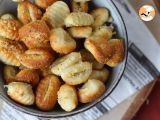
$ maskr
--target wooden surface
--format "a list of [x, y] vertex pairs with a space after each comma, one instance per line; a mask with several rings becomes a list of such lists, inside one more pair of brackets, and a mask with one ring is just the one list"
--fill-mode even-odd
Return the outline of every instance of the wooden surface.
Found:
[[143, 89], [139, 91], [134, 95], [128, 99], [126, 100], [115, 108], [109, 112], [107, 113], [98, 120], [131, 120], [139, 109], [144, 102], [144, 100], [145, 102], [147, 98], [152, 89], [155, 84], [156, 80], [154, 81], [145, 87]]

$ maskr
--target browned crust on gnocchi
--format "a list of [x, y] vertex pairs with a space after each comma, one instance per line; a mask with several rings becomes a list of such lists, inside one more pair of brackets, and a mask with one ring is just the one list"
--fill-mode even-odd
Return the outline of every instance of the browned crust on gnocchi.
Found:
[[62, 28], [55, 28], [57, 29], [53, 29], [50, 33], [50, 42], [52, 49], [58, 53], [63, 54], [67, 54], [75, 50], [76, 46], [76, 43], [74, 39]]
[[123, 40], [117, 39], [111, 39], [109, 42], [112, 47], [113, 51], [114, 49], [114, 54], [113, 55], [110, 59], [110, 60], [106, 62], [107, 65], [111, 67], [115, 67], [116, 66], [124, 59], [124, 53], [125, 55], [124, 50]]
[[3, 38], [0, 37], [0, 60], [4, 63], [8, 65], [19, 66], [21, 65], [19, 60], [18, 57], [25, 51], [25, 47], [24, 49], [23, 45], [16, 41], [13, 41]]
[[91, 37], [87, 39], [84, 44], [85, 48], [90, 51], [95, 58], [98, 62], [104, 64], [108, 61], [109, 61], [112, 56], [114, 52], [114, 51], [111, 46], [108, 42], [107, 39], [105, 39], [101, 37]]
[[49, 40], [49, 36], [50, 30], [44, 21], [36, 20], [38, 21], [35, 21], [23, 26], [19, 31], [19, 34], [20, 38], [25, 44], [28, 48], [46, 47], [48, 46]]
[[35, 0], [35, 4], [40, 7], [40, 8], [45, 9], [51, 5], [58, 0]]
[[79, 100], [81, 103], [88, 103], [93, 101], [100, 97], [105, 91], [105, 87], [104, 83], [98, 80], [94, 79], [91, 79], [89, 80], [80, 88], [78, 92]]
[[39, 83], [39, 75], [37, 71], [35, 70], [27, 69], [23, 69], [25, 70], [22, 70], [16, 74], [15, 78], [17, 82], [24, 82], [30, 84], [34, 87]]
[[60, 83], [59, 79], [56, 76], [52, 75], [48, 75], [50, 76], [46, 76], [44, 79], [43, 78], [40, 82], [37, 88], [36, 93], [36, 104], [38, 108], [44, 111], [48, 111], [53, 109], [57, 101], [57, 93], [60, 87]]
[[23, 1], [25, 2], [20, 2], [18, 5], [18, 9], [17, 7], [18, 14], [17, 12], [19, 20], [24, 24], [27, 24], [33, 21], [40, 20], [42, 16], [42, 13], [40, 9], [35, 5], [28, 1]]
[[47, 67], [52, 63], [54, 59], [54, 55], [49, 52], [48, 50], [40, 48], [34, 48], [36, 49], [32, 49], [25, 51], [25, 53], [21, 55], [19, 59], [22, 65], [30, 69], [38, 69]]
[[21, 26], [20, 22], [14, 19], [0, 19], [0, 29], [1, 27], [0, 32], [0, 36], [5, 37], [3, 38], [7, 38], [13, 40], [19, 40], [19, 33], [18, 32], [21, 27]]

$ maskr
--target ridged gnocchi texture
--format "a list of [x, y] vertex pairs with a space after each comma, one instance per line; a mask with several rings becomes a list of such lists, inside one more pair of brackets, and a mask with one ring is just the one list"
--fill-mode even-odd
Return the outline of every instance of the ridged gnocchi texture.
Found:
[[60, 87], [60, 83], [61, 84], [59, 80], [56, 76], [52, 75], [48, 75], [50, 76], [46, 76], [44, 79], [43, 78], [40, 82], [36, 90], [36, 104], [39, 109], [44, 111], [48, 111], [53, 109], [57, 101], [57, 93]]
[[58, 102], [62, 109], [68, 112], [72, 111], [73, 110], [77, 107], [78, 103], [77, 91], [76, 90], [74, 86], [70, 86], [70, 85], [65, 84], [61, 86], [58, 92]]
[[112, 56], [109, 61], [108, 60], [106, 64], [111, 67], [115, 67], [116, 66], [121, 62], [122, 62], [122, 61], [124, 58], [124, 53], [125, 55], [124, 48], [123, 40], [117, 39], [111, 39], [109, 42], [110, 46], [111, 45], [113, 51], [114, 49], [114, 54]]
[[82, 26], [89, 26], [93, 24], [94, 23], [94, 19], [93, 18], [90, 14], [82, 12], [73, 12], [67, 16], [65, 20], [65, 23], [66, 27]]
[[106, 23], [108, 21], [109, 17], [109, 11], [105, 8], [96, 8], [98, 9], [94, 9], [91, 13], [92, 17], [93, 15], [94, 20], [93, 27], [96, 28], [101, 26], [105, 24], [103, 23]]
[[44, 21], [38, 20], [37, 21], [31, 22], [30, 23], [25, 25], [19, 30], [19, 34], [21, 41], [23, 41], [27, 47], [31, 49], [32, 48], [44, 47], [48, 47], [49, 45], [49, 36], [50, 30]]
[[76, 52], [73, 52], [69, 54], [57, 59], [58, 60], [54, 61], [50, 68], [51, 68], [51, 72], [56, 75], [61, 76], [62, 72], [63, 74], [64, 69], [65, 69], [81, 61], [81, 57], [80, 53]]
[[10, 39], [1, 38], [0, 36], [0, 61], [1, 61], [6, 64], [9, 65], [16, 66], [20, 66], [21, 64], [18, 58], [23, 52], [24, 54], [25, 49], [19, 42], [8, 40]]
[[35, 0], [35, 4], [40, 7], [40, 8], [45, 9], [51, 5], [58, 0]]
[[26, 53], [21, 54], [21, 56], [19, 58], [21, 64], [27, 68], [32, 69], [38, 69], [47, 67], [53, 62], [54, 58], [53, 54], [51, 54], [48, 50], [40, 48], [36, 48], [34, 49], [30, 49], [26, 51], [24, 52]]
[[103, 68], [102, 70], [93, 70], [89, 78], [90, 79], [96, 79], [102, 81], [104, 84], [108, 79], [109, 75], [109, 71], [107, 69]]
[[76, 2], [73, 0], [72, 1], [71, 5], [72, 9], [72, 12], [86, 12], [87, 14], [89, 7], [88, 6], [88, 2]]
[[42, 19], [46, 21], [48, 24], [49, 25], [53, 28], [61, 27], [64, 26], [64, 19], [70, 14], [70, 10], [68, 6], [65, 2], [61, 1], [58, 1], [56, 2], [47, 8], [45, 13], [44, 14]]
[[42, 13], [40, 9], [35, 5], [28, 1], [25, 1], [18, 4], [17, 13], [18, 11], [17, 15], [19, 20], [24, 24], [25, 24], [29, 23], [33, 21], [40, 20], [42, 16]]
[[104, 66], [104, 64], [102, 64], [96, 61], [94, 57], [90, 52], [85, 49], [84, 49], [80, 50], [80, 51], [82, 58], [83, 61], [87, 61], [91, 63], [92, 63], [92, 68], [98, 70], [102, 69]]
[[61, 76], [64, 82], [65, 81], [67, 84], [72, 85], [78, 85], [86, 82], [88, 79], [92, 71], [92, 64], [88, 62], [81, 62], [76, 64], [75, 64], [65, 69], [64, 70]]
[[18, 72], [18, 69], [17, 68], [13, 66], [5, 65], [3, 69], [3, 77], [5, 81], [7, 84], [15, 81], [15, 77]]
[[95, 100], [104, 94], [105, 90], [105, 86], [104, 83], [99, 80], [93, 79], [89, 79], [78, 91], [79, 101], [82, 103], [87, 103], [91, 102]]
[[14, 79], [15, 79], [16, 82], [22, 82], [30, 84], [34, 87], [39, 83], [39, 75], [37, 71], [35, 70], [29, 69], [26, 69], [19, 71], [16, 75]]
[[74, 39], [62, 28], [55, 28], [57, 29], [53, 29], [50, 34], [50, 43], [53, 50], [61, 54], [67, 54], [75, 50], [76, 46], [76, 43]]
[[0, 19], [0, 29], [1, 27], [0, 32], [0, 36], [6, 38], [13, 40], [19, 40], [19, 36], [18, 32], [21, 27], [21, 25], [19, 21], [14, 19]]
[[9, 96], [10, 97], [17, 102], [21, 104], [29, 106], [29, 105], [33, 105], [35, 100], [35, 98], [32, 88], [32, 86], [26, 83], [18, 82], [12, 82], [10, 83], [6, 86], [8, 90], [7, 89], [7, 93]]
[[92, 33], [92, 27], [72, 27], [68, 29], [68, 31], [72, 37], [77, 38], [88, 38]]

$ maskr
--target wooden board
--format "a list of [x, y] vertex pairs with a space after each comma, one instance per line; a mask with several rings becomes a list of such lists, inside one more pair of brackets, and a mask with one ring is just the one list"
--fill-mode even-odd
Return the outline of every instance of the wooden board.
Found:
[[156, 80], [152, 82], [141, 90], [136, 93], [136, 94], [126, 100], [115, 108], [114, 109], [107, 113], [98, 120], [131, 120], [139, 109], [144, 102], [144, 100], [145, 102], [152, 89], [155, 84]]

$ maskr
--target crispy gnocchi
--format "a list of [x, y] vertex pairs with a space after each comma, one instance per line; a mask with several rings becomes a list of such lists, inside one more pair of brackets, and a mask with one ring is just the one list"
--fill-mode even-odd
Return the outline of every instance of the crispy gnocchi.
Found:
[[33, 105], [35, 100], [35, 98], [32, 88], [32, 86], [26, 83], [18, 82], [12, 82], [5, 86], [6, 88], [7, 86], [8, 91], [7, 89], [7, 94], [14, 100], [17, 102], [27, 106]]
[[38, 108], [44, 111], [48, 111], [53, 109], [57, 101], [57, 93], [60, 87], [60, 83], [61, 84], [58, 78], [59, 77], [57, 77], [53, 75], [48, 75], [50, 76], [46, 76], [44, 79], [43, 78], [40, 82], [36, 90], [36, 104]]
[[35, 5], [28, 1], [25, 1], [18, 4], [17, 13], [18, 11], [17, 16], [18, 14], [18, 19], [24, 24], [25, 24], [29, 23], [33, 21], [40, 20], [42, 16], [42, 13], [40, 9]]
[[107, 39], [100, 37], [90, 37], [87, 39], [86, 40], [84, 44], [85, 48], [90, 51], [97, 61], [102, 64], [106, 64], [107, 62], [108, 61], [109, 61], [112, 56], [114, 52], [114, 51], [111, 46], [107, 40]]
[[56, 75], [61, 76], [62, 72], [63, 74], [64, 69], [65, 69], [81, 61], [81, 57], [80, 53], [76, 52], [73, 52], [69, 54], [57, 59], [57, 60], [53, 62], [53, 64], [49, 67], [51, 68], [51, 72]]
[[114, 51], [114, 53], [110, 59], [111, 60], [107, 61], [107, 63], [106, 64], [111, 67], [114, 67], [118, 65], [124, 58], [124, 48], [123, 41], [119, 39], [111, 39], [109, 42], [111, 46]]
[[63, 27], [64, 25], [64, 21], [66, 17], [70, 14], [70, 10], [68, 6], [65, 2], [61, 1], [58, 1], [54, 3], [46, 9], [46, 12], [44, 14], [42, 19], [45, 20], [48, 25], [50, 25], [50, 27], [55, 28], [59, 27]]
[[81, 62], [76, 64], [75, 64], [65, 69], [64, 70], [62, 74], [61, 75], [61, 76], [64, 82], [65, 81], [67, 84], [72, 85], [78, 85], [86, 82], [88, 79], [92, 71], [92, 64], [88, 62]]
[[89, 79], [78, 91], [79, 101], [82, 103], [88, 103], [93, 101], [100, 97], [105, 91], [105, 87], [104, 83], [99, 80], [93, 79]]
[[19, 60], [21, 64], [27, 68], [32, 69], [38, 69], [47, 67], [53, 62], [54, 58], [54, 56], [47, 50], [40, 48], [36, 48], [34, 49], [30, 49], [26, 51], [22, 54], [20, 55]]
[[21, 24], [18, 20], [14, 19], [2, 19], [4, 18], [0, 19], [0, 29], [1, 27], [0, 32], [0, 36], [6, 38], [7, 38], [11, 40], [19, 40], [19, 33], [18, 32], [21, 27]]
[[95, 8], [90, 3], [91, 0], [71, 0], [67, 1], [61, 0], [12, 0], [13, 2], [17, 2], [17, 15], [13, 15], [9, 13], [6, 13], [0, 16], [0, 61], [4, 64], [3, 73], [4, 85], [7, 89], [6, 94], [14, 101], [23, 105], [39, 109], [39, 110], [44, 112], [57, 110], [57, 105], [66, 112], [71, 112], [83, 104], [85, 105], [98, 99], [105, 93], [108, 80], [111, 73], [109, 70], [119, 65], [123, 61], [125, 54], [125, 47], [122, 40], [117, 37], [113, 22], [112, 14], [110, 14], [108, 9], [103, 7]]
[[93, 27], [96, 28], [101, 26], [105, 24], [103, 23], [106, 23], [108, 21], [109, 17], [109, 11], [105, 8], [98, 8], [94, 10], [91, 12], [92, 17], [93, 15], [94, 20]]
[[22, 82], [30, 84], [34, 87], [39, 83], [39, 75], [37, 71], [36, 70], [28, 69], [24, 69], [20, 71], [15, 75], [15, 77], [14, 78], [16, 82]]
[[24, 49], [23, 45], [16, 41], [11, 41], [11, 40], [0, 37], [0, 61], [1, 61], [6, 64], [9, 65], [16, 66], [20, 66], [21, 64], [18, 58], [23, 52], [24, 54], [25, 48]]
[[76, 46], [76, 43], [74, 39], [62, 28], [55, 28], [57, 29], [53, 29], [50, 34], [50, 42], [52, 49], [56, 51], [58, 53], [62, 54], [66, 54], [70, 53], [75, 50]]
[[22, 42], [23, 41], [27, 47], [31, 49], [32, 48], [44, 47], [48, 47], [49, 45], [49, 36], [50, 30], [49, 28], [44, 21], [40, 20], [36, 20], [38, 21], [30, 22], [30, 23], [23, 26], [19, 31], [19, 36]]
[[58, 92], [58, 102], [62, 109], [68, 112], [69, 112], [73, 110], [77, 107], [78, 103], [78, 100], [76, 88], [74, 86], [70, 86], [70, 85], [65, 84], [61, 86]]

